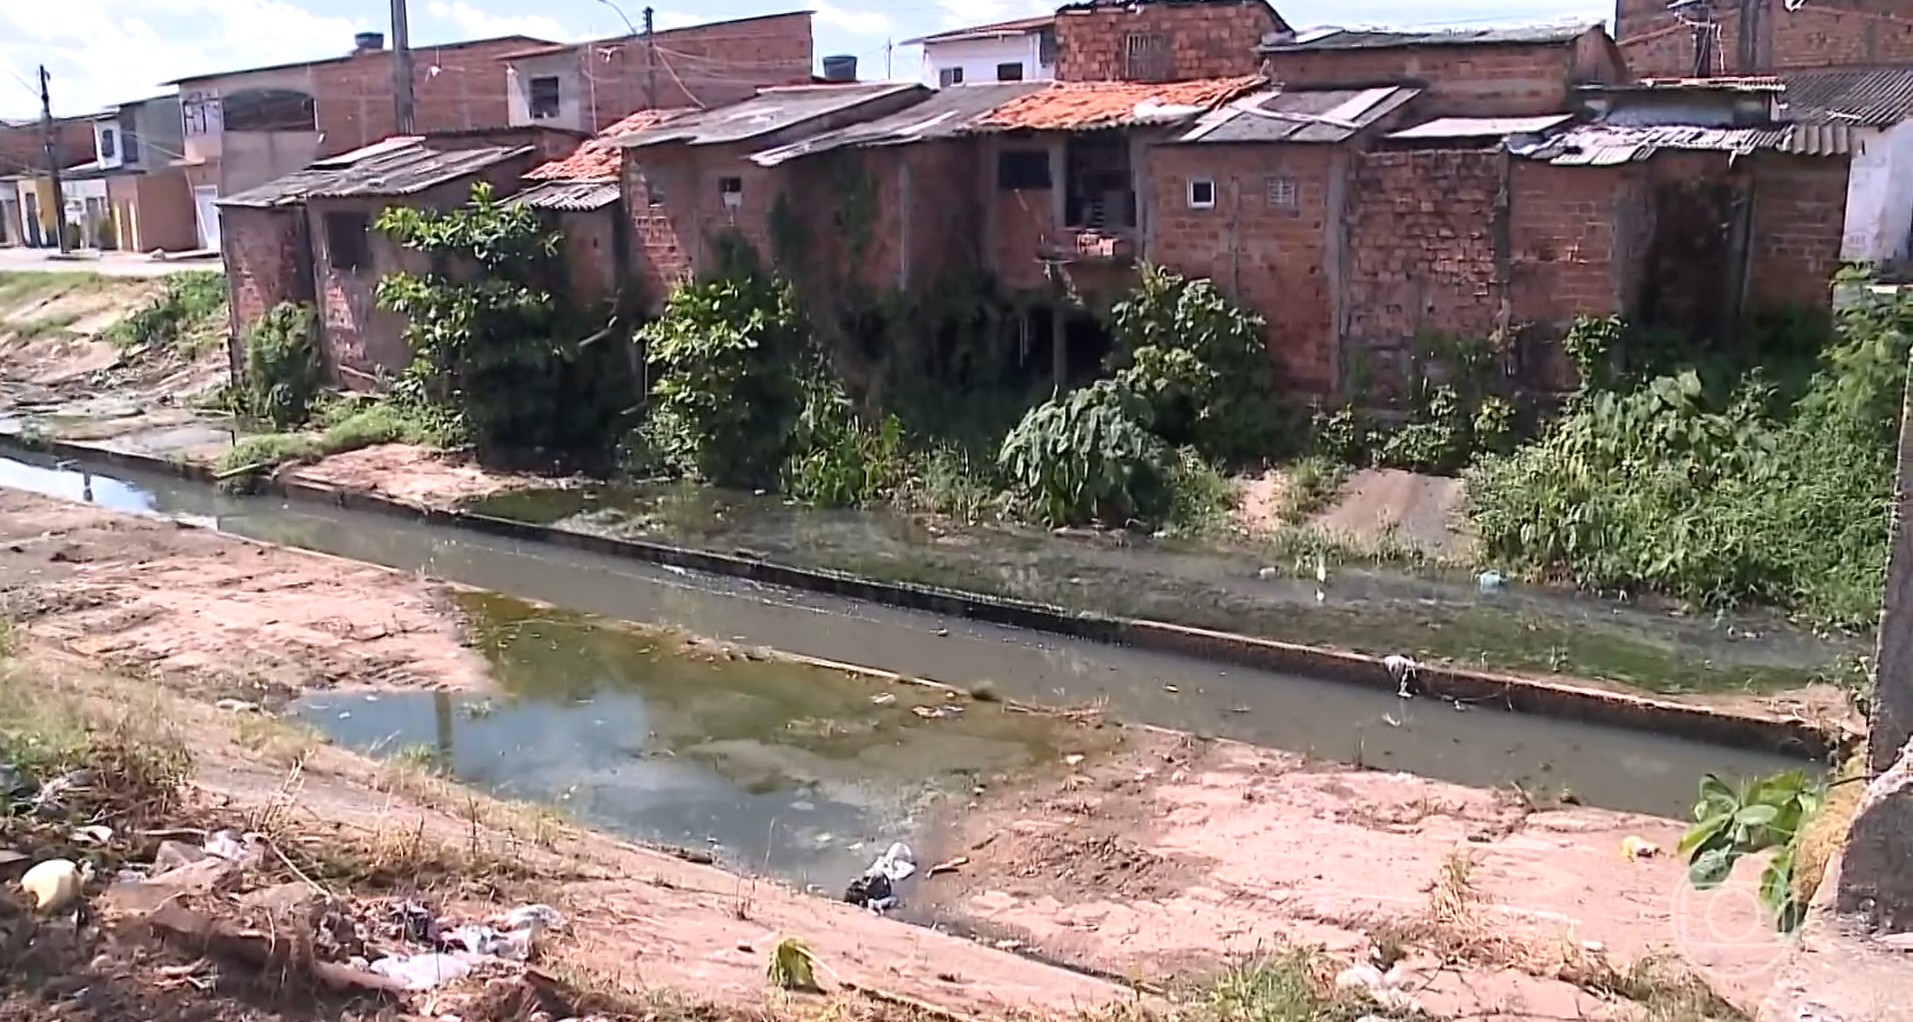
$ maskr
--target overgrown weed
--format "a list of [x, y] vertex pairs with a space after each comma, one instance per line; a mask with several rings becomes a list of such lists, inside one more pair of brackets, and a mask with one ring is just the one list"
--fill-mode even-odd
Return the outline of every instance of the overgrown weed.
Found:
[[160, 293], [147, 304], [113, 325], [106, 332], [107, 338], [123, 348], [142, 348], [174, 352], [188, 359], [194, 358], [218, 342], [227, 324], [227, 287], [225, 275], [217, 271], [193, 270], [165, 276]]

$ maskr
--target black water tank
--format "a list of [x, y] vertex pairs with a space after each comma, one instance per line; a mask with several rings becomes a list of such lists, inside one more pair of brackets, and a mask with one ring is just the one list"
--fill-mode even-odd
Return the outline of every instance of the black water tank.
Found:
[[384, 32], [358, 32], [354, 38], [356, 51], [375, 51], [384, 49], [385, 39]]
[[823, 77], [826, 81], [836, 83], [857, 81], [858, 58], [853, 55], [834, 55], [822, 57]]

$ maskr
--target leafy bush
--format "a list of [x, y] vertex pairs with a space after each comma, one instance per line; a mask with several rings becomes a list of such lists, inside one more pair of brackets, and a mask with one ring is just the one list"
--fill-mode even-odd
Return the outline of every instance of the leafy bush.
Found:
[[825, 507], [861, 506], [891, 496], [903, 481], [910, 457], [900, 420], [888, 415], [873, 427], [858, 416], [842, 385], [819, 358], [803, 384], [804, 403], [791, 439], [791, 451], [780, 473], [785, 493], [807, 503]]
[[108, 338], [124, 346], [141, 346], [178, 351], [191, 357], [217, 335], [218, 328], [224, 326], [227, 310], [227, 289], [225, 275], [212, 271], [187, 271], [166, 276], [160, 295], [109, 329]]
[[1117, 384], [1148, 402], [1155, 431], [1169, 446], [1194, 446], [1204, 457], [1239, 465], [1272, 456], [1281, 433], [1282, 413], [1277, 397], [1265, 319], [1234, 304], [1209, 279], [1189, 279], [1159, 267], [1145, 266], [1136, 289], [1112, 307], [1111, 324], [1118, 346], [1113, 362]]
[[1805, 917], [1806, 905], [1794, 888], [1795, 857], [1799, 836], [1824, 804], [1826, 788], [1795, 769], [1743, 784], [1737, 790], [1710, 773], [1700, 784], [1700, 795], [1693, 811], [1693, 824], [1681, 840], [1678, 851], [1689, 858], [1689, 880], [1698, 890], [1712, 890], [1728, 878], [1740, 858], [1774, 849], [1762, 873], [1759, 888], [1760, 901], [1774, 914], [1776, 928], [1791, 933]]
[[1762, 370], [1725, 374], [1718, 362], [1634, 381], [1624, 362], [1588, 357], [1590, 366], [1620, 366], [1586, 373], [1590, 384], [1541, 438], [1509, 455], [1484, 461], [1468, 477], [1468, 513], [1486, 555], [1515, 566], [1571, 579], [1588, 588], [1611, 591], [1653, 590], [1715, 607], [1753, 600], [1798, 609], [1829, 623], [1865, 628], [1875, 624], [1884, 572], [1895, 443], [1913, 324], [1913, 299], [1874, 300], [1842, 316], [1838, 344], [1826, 350], [1796, 402]]
[[386, 275], [377, 289], [380, 305], [407, 318], [406, 338], [414, 358], [393, 389], [396, 399], [411, 408], [441, 407], [482, 453], [560, 457], [607, 454], [615, 446], [623, 413], [636, 402], [618, 320], [589, 322], [554, 300], [549, 287], [559, 235], [546, 229], [534, 209], [502, 206], [481, 183], [466, 206], [445, 212], [407, 207], [388, 207], [376, 225], [402, 245], [430, 257], [435, 273]]
[[759, 487], [774, 484], [793, 446], [793, 435], [805, 406], [801, 385], [791, 370], [806, 356], [807, 335], [789, 284], [751, 272], [740, 272], [682, 287], [670, 296], [664, 314], [642, 330], [651, 361], [661, 372], [652, 390], [652, 408], [646, 429], [652, 446], [664, 463], [675, 471], [722, 486]]
[[244, 343], [244, 368], [234, 398], [237, 411], [270, 423], [277, 430], [284, 431], [304, 424], [324, 384], [324, 362], [315, 330], [315, 317], [311, 307], [284, 301], [266, 312], [247, 332]]
[[1013, 495], [1032, 517], [1052, 527], [1096, 522], [1123, 527], [1134, 520], [1155, 520], [1168, 510], [1170, 477], [1174, 466], [1171, 449], [1152, 431], [1150, 403], [1115, 381], [1105, 380], [1058, 396], [1030, 411], [1005, 439], [997, 461]]

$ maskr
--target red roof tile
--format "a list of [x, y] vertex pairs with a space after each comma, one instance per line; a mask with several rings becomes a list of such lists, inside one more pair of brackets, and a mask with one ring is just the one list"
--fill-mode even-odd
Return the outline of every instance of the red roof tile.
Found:
[[1267, 81], [1257, 75], [1222, 79], [1206, 79], [1167, 83], [1111, 82], [1059, 82], [1033, 93], [1012, 99], [980, 118], [975, 125], [980, 128], [1002, 130], [1073, 131], [1141, 124], [1149, 120], [1147, 107], [1195, 107], [1203, 111], [1265, 85]]
[[594, 138], [586, 141], [568, 156], [545, 163], [527, 172], [524, 177], [530, 180], [593, 181], [612, 181], [619, 177], [622, 149], [611, 142], [616, 138], [657, 126], [675, 117], [692, 111], [688, 109], [657, 110], [648, 109], [635, 112], [605, 129]]

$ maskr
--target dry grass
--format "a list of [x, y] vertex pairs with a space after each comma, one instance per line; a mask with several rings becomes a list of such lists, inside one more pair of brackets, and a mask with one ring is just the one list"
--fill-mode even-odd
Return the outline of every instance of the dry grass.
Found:
[[1819, 811], [1805, 823], [1796, 843], [1792, 887], [1795, 899], [1802, 905], [1811, 904], [1831, 864], [1843, 847], [1851, 824], [1865, 795], [1868, 756], [1867, 745], [1863, 740], [1842, 766]]

